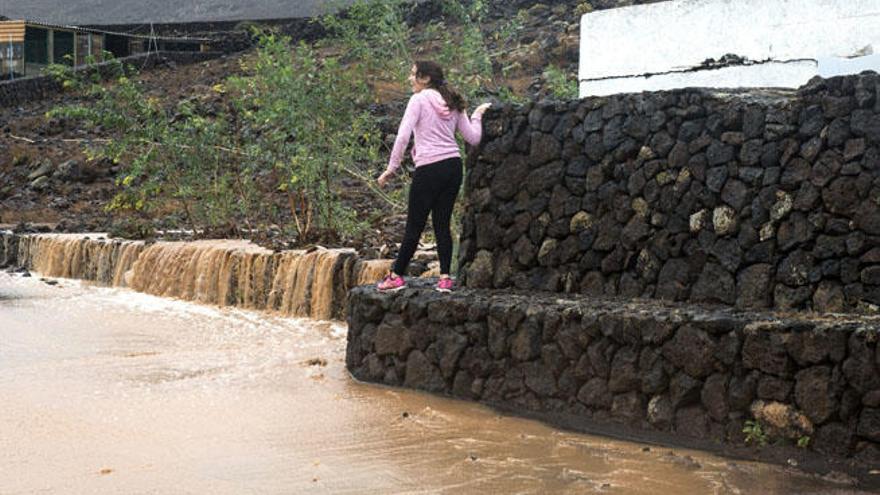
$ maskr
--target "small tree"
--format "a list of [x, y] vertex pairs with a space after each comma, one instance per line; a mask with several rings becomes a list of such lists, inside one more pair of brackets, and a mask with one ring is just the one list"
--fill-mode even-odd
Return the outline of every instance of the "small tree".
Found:
[[577, 78], [567, 73], [566, 71], [555, 65], [549, 65], [542, 74], [549, 92], [554, 97], [563, 100], [577, 99], [579, 95], [579, 91]]
[[353, 211], [342, 206], [334, 181], [356, 163], [378, 160], [379, 135], [372, 117], [358, 107], [358, 101], [367, 91], [363, 82], [351, 77], [334, 57], [320, 59], [312, 46], [302, 43], [291, 53], [288, 38], [265, 33], [260, 38], [253, 76], [229, 79], [233, 89], [232, 102], [241, 115], [244, 132], [253, 137], [242, 148], [256, 168], [271, 170], [276, 177], [277, 189], [286, 195], [296, 230], [301, 238], [307, 239], [317, 231], [345, 232], [351, 228], [356, 217]]

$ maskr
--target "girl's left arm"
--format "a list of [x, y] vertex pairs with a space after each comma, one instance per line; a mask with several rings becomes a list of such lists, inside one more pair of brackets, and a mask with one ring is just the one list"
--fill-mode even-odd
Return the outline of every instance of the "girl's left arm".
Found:
[[466, 142], [474, 146], [478, 145], [480, 143], [482, 136], [482, 116], [483, 112], [478, 109], [469, 120], [469, 118], [465, 112], [459, 112], [457, 128]]

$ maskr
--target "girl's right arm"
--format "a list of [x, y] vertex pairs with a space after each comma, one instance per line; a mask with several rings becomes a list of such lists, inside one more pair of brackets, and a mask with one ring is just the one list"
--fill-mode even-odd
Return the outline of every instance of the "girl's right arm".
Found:
[[419, 119], [421, 111], [421, 101], [416, 94], [411, 97], [409, 101], [403, 118], [400, 124], [399, 128], [385, 174], [389, 176], [395, 172], [399, 167], [415, 126]]

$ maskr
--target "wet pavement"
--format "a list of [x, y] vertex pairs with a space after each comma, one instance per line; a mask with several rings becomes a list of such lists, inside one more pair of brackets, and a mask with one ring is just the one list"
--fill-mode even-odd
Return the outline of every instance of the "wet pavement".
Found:
[[858, 491], [780, 466], [730, 460], [703, 453], [619, 441], [561, 431], [533, 421], [503, 415], [479, 405], [354, 382], [344, 368], [345, 324], [281, 318], [240, 310], [224, 310], [117, 289], [99, 288], [64, 279], [51, 286], [39, 279], [0, 274], [0, 494], [39, 493], [260, 493], [454, 493], [785, 494], [854, 493]]

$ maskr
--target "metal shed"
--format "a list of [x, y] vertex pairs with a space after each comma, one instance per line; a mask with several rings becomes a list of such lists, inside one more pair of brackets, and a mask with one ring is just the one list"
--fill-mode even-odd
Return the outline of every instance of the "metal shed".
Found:
[[13, 79], [40, 74], [48, 65], [56, 63], [77, 66], [103, 61], [105, 52], [116, 58], [120, 58], [152, 51], [206, 51], [209, 40], [200, 38], [178, 38], [118, 33], [74, 26], [58, 25], [26, 20], [0, 21], [0, 79]]

